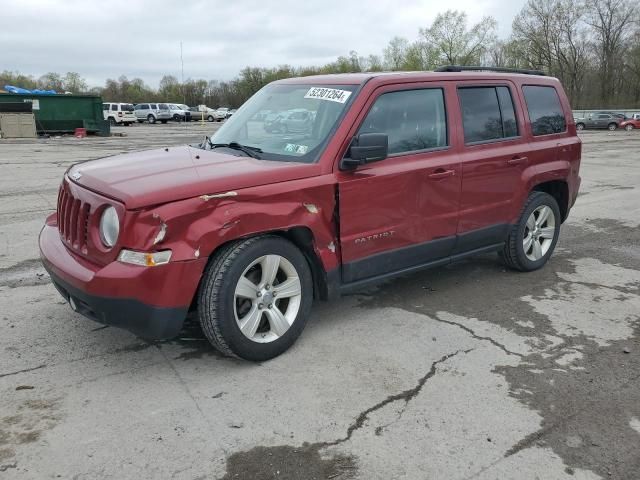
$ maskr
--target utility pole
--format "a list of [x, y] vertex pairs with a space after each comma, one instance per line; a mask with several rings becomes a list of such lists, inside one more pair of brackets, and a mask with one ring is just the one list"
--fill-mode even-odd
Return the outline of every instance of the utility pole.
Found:
[[187, 105], [186, 104], [186, 95], [184, 81], [184, 72], [183, 51], [183, 43], [184, 42], [180, 41], [180, 50], [181, 70], [181, 83], [183, 95], [183, 104]]

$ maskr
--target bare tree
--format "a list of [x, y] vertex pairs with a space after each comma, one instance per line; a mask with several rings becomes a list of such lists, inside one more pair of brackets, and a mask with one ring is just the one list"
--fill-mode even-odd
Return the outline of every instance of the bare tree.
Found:
[[634, 24], [638, 21], [638, 5], [636, 0], [587, 0], [587, 21], [594, 31], [595, 35], [594, 43], [599, 63], [600, 95], [604, 104], [608, 103], [618, 90], [619, 84], [615, 74], [621, 65], [621, 61], [628, 46]]
[[562, 81], [569, 96], [575, 103], [579, 101], [583, 90], [585, 73], [588, 62], [588, 53], [587, 26], [584, 22], [584, 4], [571, 0], [529, 0], [519, 15], [513, 21], [513, 39], [520, 44], [522, 55], [527, 66], [538, 69], [542, 69], [557, 77]]
[[469, 28], [466, 13], [448, 9], [445, 13], [438, 14], [430, 27], [420, 29], [420, 34], [427, 48], [433, 52], [432, 56], [442, 63], [467, 65], [478, 64], [487, 50], [496, 40], [495, 31], [498, 23], [491, 17], [483, 17], [481, 21]]
[[396, 36], [390, 40], [388, 46], [383, 50], [384, 67], [390, 70], [400, 70], [404, 62], [409, 44], [408, 40], [404, 38]]
[[81, 77], [79, 73], [75, 72], [67, 72], [65, 76], [62, 79], [62, 83], [65, 91], [69, 91], [76, 94], [85, 92], [89, 89], [87, 83], [84, 78]]

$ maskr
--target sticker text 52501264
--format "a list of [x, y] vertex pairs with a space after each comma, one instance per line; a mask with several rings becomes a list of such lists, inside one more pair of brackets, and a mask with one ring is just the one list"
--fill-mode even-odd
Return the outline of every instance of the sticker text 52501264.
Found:
[[304, 97], [304, 98], [326, 100], [335, 102], [340, 103], [345, 103], [348, 99], [352, 92], [349, 91], [331, 88], [315, 87], [311, 87]]

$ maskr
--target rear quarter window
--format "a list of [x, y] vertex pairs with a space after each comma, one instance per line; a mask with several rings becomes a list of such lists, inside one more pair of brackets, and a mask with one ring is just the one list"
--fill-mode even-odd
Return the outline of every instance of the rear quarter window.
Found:
[[535, 86], [529, 85], [522, 87], [531, 124], [532, 134], [537, 136], [561, 133], [566, 131], [566, 120], [557, 91], [554, 87], [546, 86]]

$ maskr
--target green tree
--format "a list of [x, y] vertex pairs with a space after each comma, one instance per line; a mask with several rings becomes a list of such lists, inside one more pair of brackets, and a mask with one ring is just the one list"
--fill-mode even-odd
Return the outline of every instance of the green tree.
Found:
[[18, 72], [14, 72], [7, 70], [0, 72], [0, 90], [6, 85], [14, 86], [29, 89], [33, 89], [37, 88], [37, 83], [32, 76], [22, 74]]

